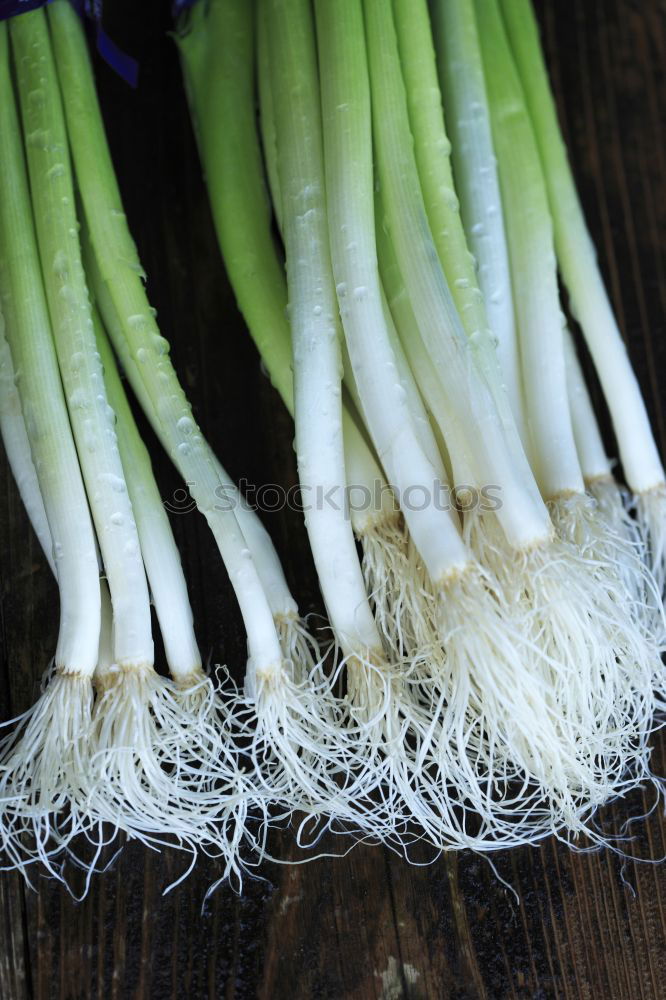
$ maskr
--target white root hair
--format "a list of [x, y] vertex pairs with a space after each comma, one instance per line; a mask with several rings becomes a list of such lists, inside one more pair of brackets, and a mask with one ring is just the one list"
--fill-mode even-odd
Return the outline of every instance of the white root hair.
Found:
[[[636, 623], [618, 573], [608, 563], [602, 544], [589, 537], [589, 506], [584, 499], [570, 498], [552, 505], [552, 517], [569, 540], [559, 538], [521, 553], [508, 548], [495, 520], [486, 516], [470, 519], [470, 534], [480, 560], [494, 570], [510, 603], [523, 607], [530, 641], [542, 654], [534, 660], [559, 729], [559, 747], [552, 752], [561, 756], [565, 787], [551, 781], [550, 804], [555, 828], [562, 827], [575, 834], [588, 831], [587, 819], [597, 807], [650, 778], [648, 739], [653, 727], [655, 652]], [[585, 548], [577, 548], [573, 540], [578, 539]]]
[[55, 669], [46, 672], [41, 696], [31, 708], [16, 720], [14, 729], [0, 741], [0, 845], [10, 861], [9, 868], [19, 869], [28, 879], [27, 866], [39, 860], [54, 877], [61, 878], [61, 869], [57, 859], [75, 835], [88, 831], [95, 822], [78, 804], [85, 797], [90, 775], [90, 745], [93, 697], [91, 677]]
[[291, 822], [295, 814], [303, 814], [297, 825], [297, 841], [318, 839], [325, 830], [340, 824], [346, 832], [359, 833], [363, 836], [374, 833], [372, 812], [368, 805], [370, 773], [366, 767], [366, 758], [356, 732], [350, 725], [345, 701], [337, 697], [335, 690], [342, 663], [331, 678], [324, 671], [325, 657], [309, 666], [306, 677], [286, 660], [270, 675], [257, 674], [244, 691], [229, 692], [224, 704], [224, 728], [235, 736], [244, 753], [248, 768], [246, 779], [252, 786], [254, 795], [279, 808], [278, 814], [266, 819], [259, 843], [255, 843], [259, 863], [267, 854], [265, 848], [267, 824]]
[[558, 731], [558, 719], [549, 702], [547, 685], [540, 671], [539, 650], [530, 640], [521, 617], [524, 609], [507, 604], [498, 583], [472, 562], [465, 571], [444, 582], [432, 604], [433, 624], [439, 639], [441, 653], [430, 660], [420, 689], [434, 721], [429, 734], [419, 733], [420, 759], [439, 778], [434, 787], [446, 780], [450, 796], [460, 804], [455, 810], [448, 806], [444, 815], [447, 825], [454, 819], [454, 829], [441, 829], [451, 840], [450, 845], [484, 851], [538, 841], [552, 830], [552, 817], [546, 804], [553, 788], [567, 785], [566, 768], [571, 766]]
[[[659, 600], [658, 604], [660, 629], [657, 634], [663, 648], [666, 644], [663, 623], [664, 608], [662, 603], [666, 589], [666, 485], [662, 485], [634, 496], [634, 506], [636, 518], [645, 547], [647, 565], [656, 584]], [[656, 667], [654, 680], [659, 712], [663, 716], [666, 711], [666, 670], [662, 659]]]
[[662, 649], [666, 648], [666, 620], [660, 587], [649, 564], [649, 556], [646, 541], [643, 537], [638, 520], [632, 516], [632, 495], [612, 477], [596, 477], [588, 483], [588, 490], [597, 503], [597, 516], [608, 527], [605, 533], [607, 557], [615, 564], [630, 597], [638, 619], [644, 626], [646, 637]]
[[411, 750], [414, 719], [422, 714], [414, 689], [415, 661], [398, 663], [376, 663], [356, 658], [346, 662], [346, 701], [348, 712], [348, 727], [363, 755], [361, 784], [363, 788], [365, 814], [363, 826], [369, 836], [377, 838], [400, 853], [406, 854], [410, 844], [423, 838], [421, 830], [414, 830], [414, 821], [418, 819], [421, 809]]
[[[482, 575], [472, 569], [439, 591], [429, 590], [424, 568], [413, 562], [422, 598], [418, 628], [421, 644], [419, 652], [389, 668], [348, 663], [347, 699], [350, 706], [351, 725], [366, 753], [366, 767], [373, 776], [373, 831], [393, 848], [408, 856], [412, 843], [425, 838], [436, 851], [469, 848], [483, 851], [536, 841], [551, 831], [553, 817], [543, 802], [543, 791], [526, 766], [515, 760], [515, 685], [530, 689], [530, 679], [519, 659], [520, 634], [511, 632]], [[481, 670], [496, 671], [495, 690], [487, 694], [488, 679]], [[537, 718], [523, 740], [525, 744], [534, 733], [543, 739]]]
[[363, 530], [356, 533], [362, 547], [362, 568], [366, 589], [381, 638], [392, 659], [399, 661], [409, 656], [422, 645], [424, 638], [421, 628], [423, 616], [420, 606], [426, 596], [420, 582], [423, 574], [414, 571], [421, 560], [412, 545], [402, 517], [399, 512], [383, 512], [363, 525]]
[[471, 848], [482, 852], [537, 841], [553, 831], [552, 788], [568, 790], [579, 762], [559, 732], [559, 720], [549, 701], [545, 675], [533, 679], [540, 652], [520, 618], [525, 609], [507, 604], [497, 583], [475, 563], [435, 590], [414, 547], [409, 541], [397, 548], [401, 570], [400, 594], [409, 615], [403, 614], [400, 647], [393, 646], [394, 664], [390, 671], [347, 666], [351, 726], [366, 749], [366, 767], [375, 777], [374, 832], [406, 854], [415, 838], [414, 823], [437, 850]]
[[297, 683], [303, 682], [312, 674], [317, 674], [322, 657], [320, 645], [310, 631], [306, 623], [296, 611], [275, 615], [276, 628], [284, 662], [293, 680]]
[[646, 547], [649, 567], [657, 583], [662, 598], [666, 588], [666, 484], [662, 483], [654, 488], [635, 495], [634, 501], [637, 521]]
[[199, 848], [224, 860], [226, 875], [239, 874], [242, 867], [238, 852], [245, 827], [250, 800], [236, 749], [219, 721], [220, 701], [210, 680], [202, 671], [192, 676], [191, 683], [178, 683], [158, 675], [151, 667], [124, 669], [114, 667], [95, 678], [98, 692], [92, 719], [92, 787], [87, 806], [99, 820], [150, 846], [174, 845], [192, 853]]
[[648, 656], [653, 665], [653, 684], [658, 700], [663, 708], [666, 683], [661, 655], [664, 650], [665, 626], [664, 612], [659, 586], [646, 562], [644, 547], [630, 526], [634, 523], [627, 514], [622, 518], [618, 498], [614, 501], [612, 487], [597, 482], [596, 490], [603, 501], [576, 497], [559, 500], [549, 504], [551, 516], [560, 536], [573, 545], [588, 562], [600, 583], [606, 589], [608, 599], [629, 617], [634, 629], [628, 629], [625, 638], [631, 644], [626, 647], [629, 655], [633, 646], [636, 657]]

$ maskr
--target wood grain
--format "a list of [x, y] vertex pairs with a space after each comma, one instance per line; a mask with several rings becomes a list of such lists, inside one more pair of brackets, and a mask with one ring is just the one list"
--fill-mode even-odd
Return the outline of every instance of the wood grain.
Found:
[[[150, 853], [132, 843], [93, 883], [87, 898], [76, 904], [60, 886], [36, 875], [37, 893], [12, 873], [0, 875], [0, 996], [5, 1000], [167, 1000], [171, 998], [305, 998], [499, 1000], [537, 998], [640, 1000], [665, 996], [666, 867], [623, 860], [610, 853], [576, 854], [552, 839], [537, 848], [497, 854], [492, 863], [468, 853], [441, 859], [429, 866], [410, 865], [380, 847], [360, 846], [340, 858], [269, 866], [238, 895], [224, 885], [204, 904], [205, 891], [218, 875], [214, 862], [203, 859], [183, 886], [163, 896], [185, 862], [174, 852]], [[113, 37], [141, 60], [140, 88], [134, 93], [97, 60], [100, 88], [130, 222], [150, 279], [149, 292], [200, 421], [233, 475], [258, 483], [296, 481], [290, 423], [265, 377], [233, 304], [216, 246], [167, 25], [166, 3], [143, 0], [140, 17], [132, 0], [116, 0], [108, 27]], [[665, 454], [666, 408], [661, 381], [666, 360], [666, 290], [663, 234], [666, 230], [666, 172], [663, 127], [666, 109], [664, 7], [660, 0], [539, 0], [537, 6], [566, 136], [603, 270]], [[0, 499], [0, 710], [6, 719], [32, 703], [56, 639], [57, 594], [26, 520], [3, 459]], [[239, 677], [245, 643], [236, 602], [202, 519], [185, 510], [172, 518], [187, 572], [202, 648], [213, 662], [226, 662]], [[302, 526], [296, 513], [281, 512], [266, 519], [303, 610], [322, 611]], [[631, 854], [647, 860], [666, 854], [665, 822], [660, 812], [635, 826]], [[638, 794], [605, 810], [603, 821], [610, 830], [652, 805], [649, 795]], [[177, 502], [178, 479], [143, 423], [164, 497]], [[289, 831], [274, 837], [270, 847], [287, 862], [301, 860]], [[330, 837], [320, 845], [322, 851], [343, 853], [350, 844]], [[664, 742], [655, 736], [655, 770], [664, 774]]]

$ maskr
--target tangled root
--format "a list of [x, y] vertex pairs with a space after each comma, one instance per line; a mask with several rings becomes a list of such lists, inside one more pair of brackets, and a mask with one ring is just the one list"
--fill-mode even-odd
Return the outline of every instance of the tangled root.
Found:
[[220, 702], [210, 680], [201, 672], [194, 673], [189, 683], [177, 682], [158, 676], [152, 668], [112, 669], [97, 679], [98, 695], [92, 718], [93, 758], [93, 786], [87, 806], [98, 818], [150, 846], [176, 845], [193, 854], [199, 848], [224, 859], [226, 875], [241, 870], [237, 850], [242, 840], [250, 801], [237, 751], [219, 722]]
[[15, 728], [0, 742], [0, 843], [10, 862], [8, 867], [21, 870], [27, 878], [26, 866], [40, 860], [53, 875], [60, 878], [60, 868], [57, 859], [75, 835], [90, 829], [94, 822], [85, 809], [79, 809], [79, 803], [85, 798], [90, 778], [90, 745], [93, 693], [91, 677], [56, 670], [47, 672], [41, 696], [35, 704], [17, 720]]
[[362, 567], [367, 591], [379, 632], [390, 660], [399, 661], [410, 658], [423, 646], [424, 638], [421, 628], [423, 621], [422, 603], [430, 598], [425, 585], [426, 577], [425, 569], [409, 538], [401, 515], [393, 514], [376, 520], [366, 527], [360, 538], [363, 550]]
[[657, 583], [662, 598], [666, 587], [666, 484], [662, 483], [650, 490], [637, 494], [634, 500], [637, 522], [646, 547], [648, 565]]
[[658, 699], [663, 707], [666, 682], [661, 655], [665, 647], [666, 621], [659, 586], [647, 563], [645, 546], [641, 542], [640, 533], [627, 511], [620, 491], [612, 481], [597, 482], [595, 493], [601, 498], [597, 502], [575, 498], [550, 504], [553, 520], [561, 536], [571, 543], [588, 563], [597, 580], [606, 592], [608, 612], [615, 608], [624, 621], [628, 615], [634, 628], [627, 628], [621, 641], [626, 656], [634, 655], [641, 662], [646, 656], [653, 664], [653, 685]]
[[292, 679], [297, 683], [301, 683], [312, 674], [317, 672], [322, 659], [320, 646], [309, 630], [306, 623], [295, 613], [289, 613], [275, 617], [276, 625], [285, 668]]
[[588, 831], [587, 820], [597, 807], [650, 778], [648, 738], [653, 728], [655, 647], [647, 641], [618, 573], [609, 562], [610, 549], [606, 531], [590, 525], [588, 504], [565, 501], [552, 514], [562, 536], [523, 552], [509, 551], [497, 526], [488, 520], [472, 525], [475, 547], [485, 565], [491, 565], [512, 605], [523, 606], [525, 633], [535, 652], [533, 678], [535, 689], [541, 692], [558, 741], [553, 745], [552, 778], [545, 784], [555, 829], [565, 829], [576, 835]]

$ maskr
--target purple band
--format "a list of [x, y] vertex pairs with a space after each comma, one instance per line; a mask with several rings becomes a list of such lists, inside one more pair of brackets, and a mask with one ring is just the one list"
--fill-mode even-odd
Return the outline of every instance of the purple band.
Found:
[[121, 50], [105, 31], [102, 24], [103, 0], [70, 0], [81, 16], [87, 15], [96, 25], [96, 38], [97, 50], [106, 63], [122, 78], [131, 86], [137, 87], [139, 67], [137, 60]]
[[138, 80], [139, 66], [138, 61], [120, 49], [112, 39], [105, 32], [99, 20], [97, 26], [97, 50], [106, 63], [132, 87], [136, 88]]
[[[87, 16], [96, 23], [96, 38], [97, 50], [106, 63], [120, 76], [133, 87], [137, 86], [139, 68], [137, 60], [121, 50], [105, 31], [102, 25], [102, 14], [103, 0], [69, 0], [81, 16]], [[0, 0], [0, 20], [6, 19], [46, 5], [51, 0]]]
[[192, 7], [198, 0], [173, 0], [172, 7], [172, 15], [175, 20], [186, 10]]
[[43, 6], [51, 0], [0, 0], [0, 20], [4, 20], [14, 16], [37, 8]]

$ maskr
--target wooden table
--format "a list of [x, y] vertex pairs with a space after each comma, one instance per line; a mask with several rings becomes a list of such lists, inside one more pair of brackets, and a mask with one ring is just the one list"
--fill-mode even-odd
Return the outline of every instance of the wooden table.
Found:
[[[643, 1000], [666, 995], [666, 868], [623, 861], [609, 853], [577, 855], [551, 839], [541, 847], [496, 855], [497, 874], [515, 890], [519, 903], [482, 858], [469, 854], [444, 858], [430, 867], [414, 867], [377, 847], [358, 847], [343, 858], [265, 868], [262, 880], [247, 881], [241, 898], [223, 886], [204, 904], [204, 893], [217, 874], [215, 864], [203, 860], [185, 883], [165, 897], [161, 893], [183, 866], [176, 852], [152, 853], [130, 844], [108, 871], [94, 880], [87, 898], [76, 904], [59, 885], [41, 879], [37, 894], [13, 874], [0, 875], [0, 994], [4, 1000], [98, 998], [341, 998], [573, 998]], [[256, 483], [296, 481], [291, 424], [263, 373], [228, 289], [211, 225], [183, 96], [174, 46], [166, 36], [166, 4], [145, 0], [122, 0], [116, 20], [134, 11], [133, 25], [114, 27], [114, 38], [141, 59], [141, 87], [134, 93], [103, 64], [98, 67], [101, 93], [130, 222], [150, 279], [149, 291], [199, 420], [232, 474]], [[569, 147], [601, 262], [665, 454], [666, 405], [660, 382], [666, 363], [664, 240], [666, 229], [666, 167], [662, 125], [666, 108], [664, 3], [660, 0], [539, 0], [538, 8]], [[0, 670], [0, 710], [6, 718], [30, 706], [56, 643], [57, 592], [30, 530], [7, 469], [3, 468], [0, 510], [2, 664]], [[226, 662], [240, 676], [245, 642], [233, 595], [203, 519], [185, 510], [172, 518], [187, 572], [202, 650], [213, 662]], [[322, 610], [299, 515], [282, 510], [266, 519], [303, 610]], [[665, 855], [663, 819], [637, 824], [631, 851], [645, 859]], [[178, 500], [179, 480], [146, 428], [164, 498]], [[640, 794], [607, 810], [604, 819], [611, 827], [650, 805]], [[287, 861], [295, 856], [290, 833], [275, 836], [270, 847]], [[655, 737], [655, 768], [663, 773], [663, 741]], [[321, 847], [340, 851], [348, 844], [330, 839]]]

